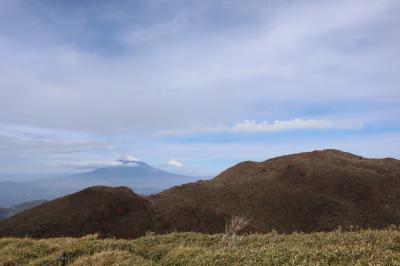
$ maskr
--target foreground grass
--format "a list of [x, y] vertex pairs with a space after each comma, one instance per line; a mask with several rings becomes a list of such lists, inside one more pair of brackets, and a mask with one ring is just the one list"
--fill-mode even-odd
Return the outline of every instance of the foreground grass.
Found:
[[356, 232], [346, 232], [314, 233], [310, 234], [296, 233], [288, 235], [282, 235], [274, 233], [259, 235], [240, 236], [236, 241], [237, 246], [229, 249], [221, 246], [221, 235], [208, 235], [193, 233], [174, 233], [166, 235], [149, 235], [133, 240], [99, 239], [95, 236], [89, 236], [81, 238], [59, 238], [36, 240], [28, 239], [4, 238], [0, 239], [0, 265], [61, 265], [57, 259], [65, 252], [67, 265], [339, 265], [400, 265], [400, 231], [391, 229], [385, 230], [367, 230]]

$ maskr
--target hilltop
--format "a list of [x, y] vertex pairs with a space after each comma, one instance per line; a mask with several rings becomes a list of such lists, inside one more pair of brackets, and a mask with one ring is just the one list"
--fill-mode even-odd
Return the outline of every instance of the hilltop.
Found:
[[[339, 225], [346, 227], [373, 228], [382, 228], [392, 224], [400, 224], [400, 161], [395, 159], [369, 159], [336, 150], [323, 150], [278, 157], [262, 162], [242, 162], [223, 172], [212, 180], [190, 183], [172, 188], [148, 197], [140, 197], [127, 188], [113, 188], [101, 187], [91, 188], [47, 203], [17, 215], [0, 224], [0, 235], [44, 237], [59, 236], [75, 236], [98, 232], [99, 234], [121, 237], [136, 237], [151, 231], [162, 233], [177, 231], [190, 231], [210, 233], [223, 232], [226, 220], [233, 216], [244, 216], [253, 220], [247, 230], [253, 232], [268, 232], [274, 229], [283, 233], [296, 232], [331, 231]], [[122, 216], [115, 210], [124, 205]], [[63, 215], [63, 220], [58, 215]]]
[[1, 235], [29, 235], [37, 237], [68, 236], [80, 236], [92, 233], [101, 233], [102, 236], [114, 236], [121, 237], [129, 235], [138, 235], [150, 229], [147, 222], [151, 219], [150, 211], [151, 211], [148, 200], [136, 194], [130, 189], [126, 187], [118, 187], [114, 188], [97, 186], [88, 188], [81, 191], [40, 205], [24, 212], [18, 214], [4, 221], [0, 225]]

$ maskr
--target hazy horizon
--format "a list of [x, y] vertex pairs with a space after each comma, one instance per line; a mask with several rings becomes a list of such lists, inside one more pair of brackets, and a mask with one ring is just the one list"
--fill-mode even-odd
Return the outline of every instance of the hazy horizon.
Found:
[[262, 161], [279, 155], [331, 148], [338, 149], [367, 157], [400, 157], [400, 2], [395, 0], [306, 1], [190, 1], [174, 0], [130, 1], [0, 0], [0, 181], [14, 181], [56, 176], [110, 166], [123, 156], [129, 156], [163, 170], [193, 176], [210, 177], [243, 160]]

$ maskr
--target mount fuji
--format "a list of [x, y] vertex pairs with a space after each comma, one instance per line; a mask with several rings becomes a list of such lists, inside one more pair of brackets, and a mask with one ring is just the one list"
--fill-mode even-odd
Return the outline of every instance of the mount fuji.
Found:
[[154, 167], [146, 163], [130, 158], [124, 158], [116, 161], [115, 165], [107, 167], [100, 168], [87, 172], [55, 178], [50, 178], [26, 182], [3, 182], [8, 185], [0, 186], [0, 206], [5, 207], [37, 199], [51, 199], [75, 192], [91, 186], [127, 186], [131, 188], [136, 192], [143, 195], [153, 194], [174, 186], [196, 181], [198, 178], [171, 173]]

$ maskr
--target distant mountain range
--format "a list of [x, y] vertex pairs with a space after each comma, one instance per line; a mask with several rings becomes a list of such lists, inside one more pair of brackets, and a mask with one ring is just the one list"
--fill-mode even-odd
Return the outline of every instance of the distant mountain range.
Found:
[[0, 183], [0, 207], [11, 207], [17, 204], [45, 198], [46, 199], [51, 199], [54, 197], [50, 197], [51, 192], [45, 190], [47, 189], [35, 185], [33, 182], [19, 182], [5, 181]]
[[4, 220], [10, 217], [19, 213], [37, 206], [48, 201], [44, 200], [36, 200], [34, 201], [26, 202], [16, 205], [12, 207], [6, 208], [0, 208], [0, 221]]
[[[369, 159], [336, 150], [325, 150], [290, 155], [275, 158], [262, 162], [242, 162], [226, 170], [212, 180], [195, 182], [174, 187], [151, 196], [141, 196], [126, 187], [92, 187], [70, 195], [56, 199], [16, 215], [0, 223], [0, 236], [28, 236], [37, 237], [80, 236], [88, 234], [98, 233], [102, 236], [128, 238], [141, 236], [148, 231], [159, 233], [190, 231], [212, 233], [224, 232], [226, 223], [232, 216], [240, 216], [252, 219], [246, 230], [250, 232], [266, 232], [274, 230], [280, 233], [324, 231], [335, 230], [339, 225], [345, 228], [383, 228], [392, 224], [400, 226], [400, 161], [392, 158], [378, 159]], [[108, 176], [108, 170], [103, 170], [95, 176]], [[125, 171], [125, 167], [117, 171]]]
[[101, 168], [88, 172], [56, 178], [44, 179], [26, 182], [0, 182], [0, 207], [9, 207], [19, 203], [41, 199], [52, 199], [81, 190], [87, 187], [100, 185], [105, 186], [126, 186], [131, 188], [139, 194], [146, 195], [159, 192], [170, 187], [190, 182], [197, 180], [197, 178], [170, 173], [153, 167], [143, 162], [135, 161], [121, 161], [120, 165], [111, 167]]

